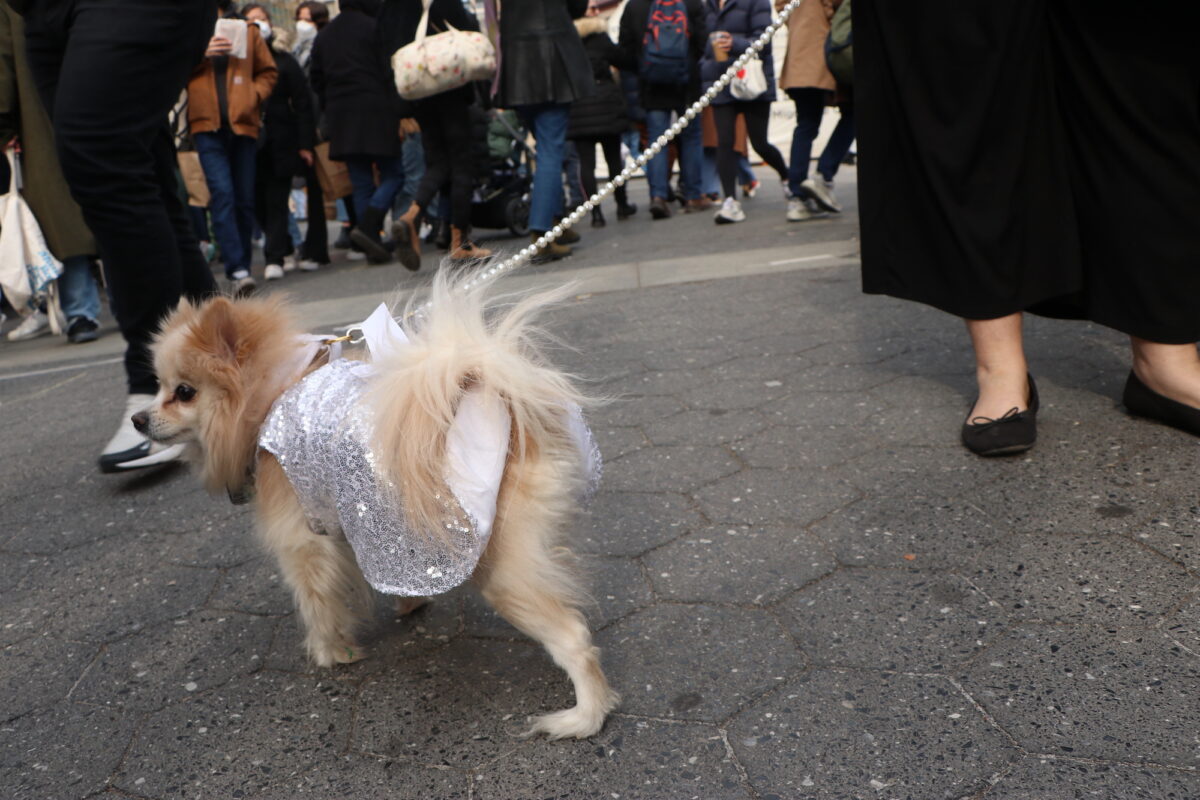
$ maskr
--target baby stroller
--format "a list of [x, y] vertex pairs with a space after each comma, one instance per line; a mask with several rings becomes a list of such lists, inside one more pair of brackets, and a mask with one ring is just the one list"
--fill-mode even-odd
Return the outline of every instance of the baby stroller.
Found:
[[476, 189], [471, 210], [472, 228], [497, 229], [508, 228], [513, 236], [522, 237], [529, 234], [529, 219], [532, 153], [525, 141], [525, 134], [514, 111], [493, 110], [487, 113], [487, 138], [488, 152], [483, 177]]

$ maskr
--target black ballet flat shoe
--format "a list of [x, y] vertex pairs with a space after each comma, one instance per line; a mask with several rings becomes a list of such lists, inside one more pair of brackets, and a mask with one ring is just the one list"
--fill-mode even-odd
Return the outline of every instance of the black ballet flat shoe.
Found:
[[1200, 436], [1200, 409], [1175, 401], [1156, 392], [1145, 385], [1131, 369], [1125, 385], [1123, 395], [1123, 404], [1131, 415], [1147, 418], [1184, 431], [1193, 435]]
[[986, 457], [1017, 454], [1027, 451], [1033, 447], [1037, 439], [1036, 418], [1039, 407], [1039, 399], [1035, 382], [1032, 375], [1028, 375], [1029, 396], [1028, 407], [1024, 412], [1014, 407], [997, 419], [978, 416], [969, 418], [963, 423], [961, 435], [963, 444], [975, 454]]

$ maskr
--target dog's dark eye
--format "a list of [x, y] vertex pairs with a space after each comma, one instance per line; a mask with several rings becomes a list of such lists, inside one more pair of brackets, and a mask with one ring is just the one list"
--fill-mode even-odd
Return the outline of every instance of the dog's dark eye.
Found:
[[185, 384], [181, 384], [176, 387], [174, 394], [176, 399], [180, 402], [186, 403], [191, 401], [195, 397], [197, 390], [192, 386]]

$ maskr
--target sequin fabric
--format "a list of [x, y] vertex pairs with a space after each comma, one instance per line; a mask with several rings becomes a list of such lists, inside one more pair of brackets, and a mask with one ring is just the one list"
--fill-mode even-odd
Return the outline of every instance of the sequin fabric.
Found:
[[[298, 496], [312, 528], [317, 532], [345, 536], [368, 583], [382, 593], [409, 596], [441, 594], [464, 582], [471, 575], [488, 541], [478, 525], [452, 498], [445, 498], [445, 543], [409, 529], [398, 496], [384, 485], [372, 446], [373, 413], [363, 399], [371, 383], [358, 362], [337, 359], [296, 383], [275, 402], [260, 432], [259, 446], [277, 458]], [[577, 407], [570, 410], [568, 422], [582, 455], [586, 495], [593, 493], [599, 481], [600, 459], [598, 448]]]

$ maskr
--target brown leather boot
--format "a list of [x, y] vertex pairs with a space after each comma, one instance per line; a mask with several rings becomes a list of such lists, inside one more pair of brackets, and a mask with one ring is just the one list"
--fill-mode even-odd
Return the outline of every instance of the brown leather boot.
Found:
[[420, 243], [418, 218], [421, 210], [414, 202], [402, 216], [394, 221], [392, 228], [392, 238], [395, 245], [395, 255], [405, 268], [414, 272], [420, 270], [421, 260]]
[[468, 232], [455, 226], [451, 226], [451, 240], [449, 250], [449, 257], [452, 261], [461, 262], [486, 258], [492, 256], [492, 251], [479, 246], [468, 239]]
[[[541, 248], [533, 255], [532, 260], [535, 262], [542, 262], [552, 260], [557, 260], [571, 255], [573, 249], [568, 246], [560, 243], [560, 241], [554, 241]], [[542, 234], [537, 232], [531, 232], [530, 237], [531, 244], [535, 244]]]

